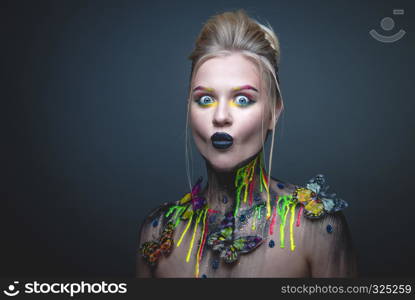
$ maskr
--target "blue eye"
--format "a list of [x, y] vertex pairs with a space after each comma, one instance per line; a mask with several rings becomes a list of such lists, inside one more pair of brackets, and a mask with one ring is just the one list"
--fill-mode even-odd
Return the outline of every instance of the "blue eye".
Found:
[[204, 106], [212, 104], [214, 101], [212, 97], [207, 95], [205, 95], [196, 100], [196, 102], [200, 105]]
[[235, 103], [240, 106], [247, 106], [253, 103], [255, 101], [253, 101], [246, 96], [244, 95], [238, 95], [235, 99]]

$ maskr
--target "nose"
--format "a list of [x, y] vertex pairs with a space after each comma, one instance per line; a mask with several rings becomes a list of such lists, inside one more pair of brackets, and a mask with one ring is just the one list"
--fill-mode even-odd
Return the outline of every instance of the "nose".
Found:
[[232, 117], [229, 108], [229, 106], [226, 100], [222, 101], [220, 101], [215, 110], [213, 118], [213, 125], [216, 127], [221, 127], [230, 126], [232, 123]]

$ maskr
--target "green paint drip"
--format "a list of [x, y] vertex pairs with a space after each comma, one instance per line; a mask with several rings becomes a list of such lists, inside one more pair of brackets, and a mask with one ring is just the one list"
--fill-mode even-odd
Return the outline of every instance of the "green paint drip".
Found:
[[238, 211], [240, 206], [240, 197], [242, 186], [238, 187], [237, 189], [236, 202], [234, 214], [234, 217], [236, 217]]
[[180, 222], [180, 218], [177, 218], [175, 221], [174, 227], [176, 228], [179, 224]]
[[263, 186], [262, 177], [263, 179], [262, 172], [262, 168], [260, 165], [260, 191], [262, 194], [263, 190]]
[[170, 207], [168, 211], [165, 215], [166, 218], [170, 216], [173, 212], [175, 210], [181, 207], [182, 206], [174, 206]]
[[245, 188], [245, 194], [249, 185], [243, 180], [246, 179], [248, 175], [247, 173], [249, 164], [245, 166], [237, 170], [235, 181], [235, 186], [237, 187], [236, 204], [234, 212], [234, 217], [236, 217], [239, 209], [240, 208], [241, 198], [242, 189]]
[[[249, 186], [255, 175], [256, 168], [257, 168], [259, 164], [260, 174], [260, 185], [259, 183], [260, 193], [263, 189], [262, 179], [262, 173], [263, 158], [262, 160], [263, 155], [263, 151], [259, 152], [259, 156], [246, 165], [238, 169], [236, 173], [235, 178], [236, 196], [236, 203], [234, 213], [234, 217], [236, 217], [241, 204], [241, 198], [242, 190], [244, 193], [244, 200], [249, 193]], [[259, 158], [259, 163], [257, 162]]]
[[184, 206], [177, 205], [172, 207], [171, 207], [165, 215], [166, 219], [167, 218], [174, 213], [174, 214], [172, 218], [172, 222], [174, 223], [174, 227], [177, 227], [179, 224], [181, 220], [181, 217], [186, 210], [190, 207], [190, 205]]
[[277, 212], [281, 219], [280, 228], [280, 247], [283, 248], [285, 247], [284, 242], [285, 238], [284, 236], [285, 232], [286, 219], [288, 212], [292, 205], [294, 205], [297, 203], [294, 201], [292, 201], [292, 195], [283, 195], [285, 196], [280, 196], [277, 202]]

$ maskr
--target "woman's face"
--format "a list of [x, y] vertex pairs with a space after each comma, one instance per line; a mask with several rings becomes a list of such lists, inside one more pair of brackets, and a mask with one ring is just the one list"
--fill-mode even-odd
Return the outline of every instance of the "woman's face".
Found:
[[241, 54], [235, 53], [228, 56], [222, 56], [209, 59], [201, 65], [196, 74], [192, 86], [192, 94], [190, 106], [190, 121], [193, 137], [197, 147], [202, 156], [208, 161], [216, 171], [231, 171], [239, 164], [259, 152], [265, 139], [267, 130], [273, 128], [271, 113], [267, 107], [267, 99], [263, 95], [257, 66]]

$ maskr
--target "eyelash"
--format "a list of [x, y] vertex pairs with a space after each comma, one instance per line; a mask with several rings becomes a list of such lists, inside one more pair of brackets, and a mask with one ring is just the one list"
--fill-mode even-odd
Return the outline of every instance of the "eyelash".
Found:
[[[247, 98], [248, 99], [248, 103], [244, 105], [236, 104], [241, 107], [246, 107], [250, 105], [251, 105], [256, 102], [247, 95], [245, 94], [238, 94], [234, 96], [236, 97], [234, 98], [240, 97], [238, 96], [243, 96]], [[211, 95], [209, 94], [205, 94], [198, 97], [194, 100], [198, 105], [203, 106], [207, 106], [212, 103], [204, 104], [202, 104], [201, 101], [202, 98], [206, 96], [208, 96], [213, 99], [215, 98]]]

